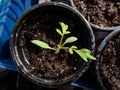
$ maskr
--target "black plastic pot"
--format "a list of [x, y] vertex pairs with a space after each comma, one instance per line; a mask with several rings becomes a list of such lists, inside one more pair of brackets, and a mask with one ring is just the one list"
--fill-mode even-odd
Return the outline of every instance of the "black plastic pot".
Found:
[[[107, 46], [108, 41], [112, 39], [113, 41], [113, 37], [114, 37], [119, 34], [120, 34], [120, 29], [118, 29], [114, 31], [109, 34], [102, 42], [98, 48], [97, 56], [96, 54], [97, 59], [95, 63], [96, 67], [96, 76], [97, 80], [99, 83], [101, 87], [100, 90], [118, 90], [120, 89], [115, 89], [110, 86], [107, 87], [109, 87], [108, 89], [105, 85], [107, 82], [107, 85], [110, 85], [108, 83], [110, 82], [106, 80], [102, 77], [101, 76], [103, 73], [105, 71], [100, 68], [100, 63], [101, 55], [102, 55], [104, 50], [105, 50], [106, 45]], [[107, 55], [106, 58], [110, 56], [108, 55]], [[114, 55], [113, 52], [112, 54]], [[110, 58], [109, 60], [111, 60]], [[107, 64], [109, 64], [108, 62]], [[117, 54], [118, 54], [118, 53], [117, 52]], [[111, 56], [111, 58], [112, 58], [112, 57]], [[116, 62], [116, 64], [117, 64], [117, 63]], [[106, 66], [107, 68], [107, 65]], [[119, 67], [119, 66], [118, 65], [118, 67]], [[111, 70], [111, 72], [112, 72], [112, 71]], [[109, 74], [110, 74], [110, 73], [109, 72]], [[113, 76], [114, 76], [114, 75], [113, 74]], [[108, 76], [107, 75], [107, 77], [108, 77]]]
[[[76, 10], [69, 6], [65, 4], [56, 2], [51, 2], [53, 3], [45, 3], [37, 5], [31, 8], [23, 14], [19, 20], [17, 22], [14, 28], [11, 36], [10, 45], [11, 54], [13, 59], [17, 66], [19, 71], [27, 78], [31, 81], [38, 85], [46, 87], [56, 87], [61, 86], [67, 83], [69, 83], [73, 81], [75, 81], [80, 78], [83, 74], [89, 67], [91, 62], [85, 63], [85, 62], [81, 65], [84, 66], [71, 75], [68, 75], [69, 78], [66, 79], [66, 81], [60, 81], [50, 80], [44, 79], [34, 75], [28, 68], [29, 64], [28, 65], [29, 61], [28, 59], [29, 53], [26, 57], [26, 54], [24, 48], [25, 47], [29, 46], [30, 45], [21, 46], [21, 48], [18, 44], [19, 42], [18, 40], [20, 36], [20, 34], [19, 34], [22, 30], [22, 29], [25, 24], [29, 24], [32, 23], [34, 17], [40, 16], [40, 17], [45, 13], [46, 13], [47, 11], [48, 15], [54, 14], [52, 15], [58, 15], [62, 18], [56, 19], [60, 21], [62, 20], [64, 21], [62, 17], [64, 16], [65, 17], [69, 20], [74, 22], [77, 30], [76, 31], [72, 31], [74, 35], [77, 34], [78, 39], [82, 40], [79, 42], [82, 43], [82, 47], [88, 48], [89, 49], [93, 52], [94, 51], [95, 43], [94, 36], [91, 28], [89, 24], [83, 16]], [[50, 26], [51, 26], [51, 23], [56, 23], [59, 21], [54, 21], [54, 17], [50, 18], [46, 17], [45, 21], [49, 19], [49, 22], [45, 22]], [[53, 33], [53, 31], [50, 31], [50, 33]], [[65, 21], [68, 22], [70, 21]], [[53, 38], [55, 38], [54, 36]]]
[[[120, 26], [112, 27], [102, 27], [97, 25], [90, 22], [90, 25], [97, 30], [108, 31], [112, 31], [117, 29], [120, 28]], [[69, 0], [72, 7], [74, 7], [76, 10], [77, 8], [74, 3], [73, 1], [75, 0]]]

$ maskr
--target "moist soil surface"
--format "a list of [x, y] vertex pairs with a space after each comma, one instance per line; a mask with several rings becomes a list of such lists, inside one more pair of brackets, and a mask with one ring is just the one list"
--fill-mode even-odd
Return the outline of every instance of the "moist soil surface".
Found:
[[[19, 50], [20, 49], [24, 48], [24, 52], [26, 57], [28, 61], [28, 64], [26, 61], [26, 66], [30, 72], [32, 72], [34, 75], [39, 77], [42, 78], [50, 80], [55, 80], [60, 81], [66, 79], [78, 70], [80, 70], [84, 63], [84, 65], [85, 65], [84, 61], [77, 55], [76, 54], [72, 55], [68, 55], [70, 54], [65, 50], [60, 50], [58, 54], [55, 54], [55, 51], [46, 49], [44, 49], [31, 43], [31, 40], [37, 39], [35, 40], [41, 40], [47, 43], [52, 47], [56, 47], [59, 42], [60, 38], [60, 35], [56, 32], [56, 28], [61, 28], [59, 24], [60, 21], [62, 21], [67, 24], [68, 24], [69, 27], [68, 30], [71, 31], [72, 35], [77, 37], [80, 38], [80, 33], [74, 31], [77, 30], [76, 26], [74, 26], [78, 24], [77, 23], [72, 21], [69, 17], [68, 19], [68, 15], [57, 12], [54, 12], [50, 14], [46, 12], [45, 13], [41, 13], [32, 18], [24, 23], [21, 31], [20, 32], [17, 45], [18, 45]], [[78, 46], [78, 48], [82, 47], [81, 42], [77, 41], [74, 43], [73, 44], [77, 46]], [[86, 43], [84, 42], [83, 46], [86, 48]], [[67, 35], [65, 38], [68, 37]], [[81, 41], [83, 40], [82, 38]]]
[[85, 16], [88, 21], [99, 26], [104, 27], [112, 27], [119, 26], [120, 24], [120, 0], [73, 0], [75, 5], [80, 12]]
[[100, 73], [103, 84], [107, 89], [108, 90], [120, 90], [120, 34], [118, 34], [118, 35], [114, 37], [110, 40], [109, 41], [105, 48], [104, 49], [100, 59], [100, 71], [101, 71]]

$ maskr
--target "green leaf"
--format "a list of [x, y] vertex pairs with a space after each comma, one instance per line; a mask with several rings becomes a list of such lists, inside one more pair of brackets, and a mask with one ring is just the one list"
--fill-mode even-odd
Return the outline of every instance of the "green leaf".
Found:
[[56, 29], [56, 32], [60, 35], [62, 36], [63, 35], [60, 29]]
[[86, 62], [88, 62], [87, 58], [83, 52], [80, 51], [82, 50], [73, 50]]
[[80, 57], [81, 55], [81, 57], [84, 61], [88, 62], [88, 59], [92, 60], [96, 60], [96, 58], [95, 57], [91, 55], [91, 51], [87, 49], [81, 49], [79, 50], [74, 50]]
[[68, 48], [70, 49], [68, 50], [70, 54], [73, 54], [73, 49], [72, 48]]
[[77, 37], [71, 36], [72, 37], [68, 37], [63, 44], [64, 45], [68, 43], [72, 43], [76, 41], [77, 41]]
[[71, 46], [68, 51], [69, 51], [70, 54], [73, 54], [73, 50], [78, 48], [76, 47], [78, 46]]
[[51, 47], [46, 43], [42, 41], [38, 40], [31, 40], [32, 43], [36, 45], [42, 47], [40, 48], [51, 49]]
[[70, 47], [73, 49], [77, 49], [77, 46], [74, 45]]
[[83, 48], [79, 50], [83, 51], [81, 52], [87, 53], [91, 53], [91, 51], [89, 49]]
[[59, 24], [60, 24], [62, 29], [62, 33], [65, 34], [68, 28], [68, 25], [63, 22], [59, 22]]
[[66, 31], [65, 35], [66, 34], [70, 34], [71, 32], [70, 31]]
[[86, 53], [86, 57], [91, 60], [96, 60], [96, 58], [89, 53]]

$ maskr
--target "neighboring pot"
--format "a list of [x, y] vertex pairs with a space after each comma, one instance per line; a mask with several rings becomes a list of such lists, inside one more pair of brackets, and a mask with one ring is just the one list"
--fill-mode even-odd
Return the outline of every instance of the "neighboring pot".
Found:
[[[101, 0], [97, 1], [93, 0], [95, 1], [85, 0], [81, 0], [81, 3], [84, 4], [78, 7], [74, 4], [74, 1], [76, 0], [69, 0], [71, 4], [71, 6], [72, 6], [78, 10], [80, 9], [80, 11], [84, 16], [85, 14], [83, 13], [87, 12], [86, 16], [85, 16], [88, 21], [89, 21], [91, 26], [96, 29], [99, 30], [106, 31], [110, 31], [115, 30], [119, 28], [120, 28], [120, 25], [118, 25], [120, 21], [119, 19], [120, 15], [119, 17], [120, 9], [119, 11], [120, 7], [120, 3], [119, 0], [108, 1], [109, 2], [108, 4], [107, 1], [102, 1]], [[92, 12], [90, 11], [94, 11], [96, 12], [91, 14], [95, 15], [97, 16], [92, 18], [97, 18], [99, 15], [98, 11], [100, 11], [100, 13], [105, 13], [100, 15], [101, 18], [101, 23], [102, 21], [104, 22], [108, 22], [107, 23], [111, 22], [116, 26], [112, 26], [112, 24], [108, 26], [106, 25], [105, 27], [102, 23], [100, 24], [102, 25], [98, 25], [94, 23], [93, 24], [94, 20], [91, 21], [91, 16], [88, 15]], [[91, 10], [86, 11], [86, 7], [87, 8], [90, 7], [91, 7], [95, 10], [93, 10], [89, 11]], [[110, 19], [108, 20], [110, 21], [103, 21], [106, 19], [104, 18], [102, 20], [102, 17], [101, 16], [107, 17], [106, 18]], [[84, 5], [89, 3], [91, 3], [91, 5], [87, 6]], [[112, 21], [113, 17], [114, 16], [116, 17], [114, 17], [115, 21]], [[113, 4], [112, 2], [115, 2], [113, 6]], [[99, 20], [95, 19], [96, 20], [99, 22]], [[118, 17], [116, 16], [115, 15], [118, 15]], [[111, 2], [112, 4], [109, 4]], [[106, 16], [103, 15], [107, 15], [108, 16]], [[78, 2], [77, 4], [79, 4]], [[106, 2], [107, 4], [105, 4]], [[112, 12], [114, 13], [111, 13]]]
[[[31, 43], [30, 40], [35, 39], [41, 39], [53, 45], [58, 41], [57, 37], [60, 35], [56, 34], [55, 27], [60, 28], [59, 24], [58, 22], [62, 21], [68, 24], [69, 28], [68, 28], [74, 36], [78, 37], [78, 41], [73, 44], [78, 44], [78, 47], [91, 49], [90, 50], [93, 52], [95, 46], [95, 42], [92, 30], [89, 24], [83, 16], [76, 10], [69, 6], [65, 4], [56, 2], [51, 2], [53, 3], [45, 3], [34, 6], [23, 14], [16, 24], [12, 33], [10, 43], [10, 48], [12, 57], [18, 68], [20, 72], [21, 73], [27, 78], [33, 82], [41, 86], [48, 87], [58, 87], [76, 80], [80, 78], [87, 69], [88, 69], [91, 62], [86, 63], [81, 59], [76, 56], [73, 57], [64, 51], [59, 54], [58, 56], [51, 52], [52, 51], [45, 51], [39, 47], [36, 46]], [[51, 58], [48, 57], [48, 55], [57, 57], [57, 59], [62, 58], [66, 58], [64, 57], [68, 58], [66, 60], [61, 62], [62, 59], [60, 61], [56, 60], [51, 61], [46, 61]], [[40, 61], [41, 59], [46, 58], [48, 59], [41, 62], [48, 62], [47, 63], [47, 65], [43, 63], [39, 62], [36, 62], [37, 60]], [[56, 70], [57, 67], [58, 69], [58, 74], [56, 74], [52, 73], [51, 68]], [[60, 75], [59, 68], [60, 66], [63, 70], [65, 67], [67, 71], [62, 70]], [[51, 65], [50, 63], [53, 62], [58, 62], [57, 64]], [[60, 64], [64, 62], [67, 63], [62, 66]], [[46, 55], [42, 52], [47, 52]], [[75, 65], [76, 69], [72, 66]], [[52, 74], [47, 74], [48, 72], [53, 74], [51, 75]], [[36, 65], [39, 64], [38, 68]], [[75, 69], [73, 71], [72, 67], [73, 68]], [[34, 62], [33, 60], [35, 60], [35, 63]], [[43, 70], [45, 69], [46, 71]]]
[[119, 58], [120, 52], [120, 29], [116, 30], [109, 34], [102, 42], [98, 48], [96, 64], [97, 79], [100, 84], [102, 88], [99, 90], [119, 90], [120, 88], [120, 56]]

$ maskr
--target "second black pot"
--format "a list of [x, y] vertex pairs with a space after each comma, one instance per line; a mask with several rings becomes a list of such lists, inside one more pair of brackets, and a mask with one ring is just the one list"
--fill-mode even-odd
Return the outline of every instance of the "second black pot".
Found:
[[120, 80], [119, 78], [120, 74], [119, 70], [120, 70], [119, 66], [120, 67], [119, 61], [120, 61], [119, 55], [120, 51], [120, 45], [119, 47], [120, 41], [120, 29], [118, 29], [114, 31], [109, 34], [102, 42], [98, 48], [97, 57], [96, 55], [97, 59], [97, 60], [95, 64], [96, 64], [96, 76], [98, 81], [101, 86], [101, 89], [99, 90], [118, 90], [120, 89], [119, 84], [120, 86]]
[[[102, 31], [112, 31], [117, 29], [120, 28], [120, 25], [117, 25], [112, 27], [111, 26], [100, 26], [100, 25], [97, 25], [93, 23], [91, 21], [89, 22], [92, 27], [97, 30], [100, 30], [101, 31], [102, 30]], [[89, 8], [89, 6], [87, 7], [84, 6], [84, 3], [87, 3], [88, 5], [89, 1], [80, 0], [82, 4], [82, 1], [83, 1], [83, 6], [81, 5], [81, 7], [76, 7], [76, 5], [74, 3], [75, 0], [69, 0], [69, 1], [72, 7], [73, 7], [78, 10], [79, 8], [82, 8], [83, 9], [83, 8], [86, 9], [86, 8]], [[110, 6], [108, 5], [109, 9], [107, 9], [107, 7], [106, 8], [105, 7], [103, 7], [103, 9], [105, 8], [106, 10], [103, 10], [103, 13], [108, 12], [108, 13], [106, 13], [108, 16], [105, 17], [109, 17], [109, 10], [111, 10]], [[95, 10], [92, 11], [95, 11], [96, 10], [96, 7], [99, 8], [98, 3], [97, 3], [91, 0], [90, 2], [94, 2], [93, 5], [95, 6], [95, 8], [94, 8]], [[117, 8], [117, 2], [119, 3], [118, 1], [113, 1], [113, 2], [116, 2], [116, 4], [113, 4], [116, 5]], [[111, 19], [110, 19], [112, 23], [112, 20], [113, 19], [111, 15]], [[81, 11], [82, 14], [84, 13], [84, 11]], [[113, 11], [115, 8], [113, 8]], [[92, 13], [88, 11], [89, 13]], [[118, 18], [118, 21], [119, 21], [119, 18]], [[119, 7], [117, 9], [119, 9]], [[104, 4], [104, 2], [103, 3]], [[91, 7], [93, 7], [91, 6]], [[102, 2], [102, 1], [101, 1]], [[96, 3], [96, 4], [95, 3]], [[96, 5], [96, 6], [95, 5]], [[104, 6], [104, 5], [103, 5]], [[83, 12], [83, 13], [82, 12]], [[98, 13], [99, 14], [99, 13]], [[88, 14], [89, 15], [89, 14]], [[119, 15], [119, 14], [118, 15]], [[86, 18], [87, 18], [87, 17]], [[97, 20], [97, 19], [96, 19]], [[88, 20], [89, 21], [89, 20]]]

